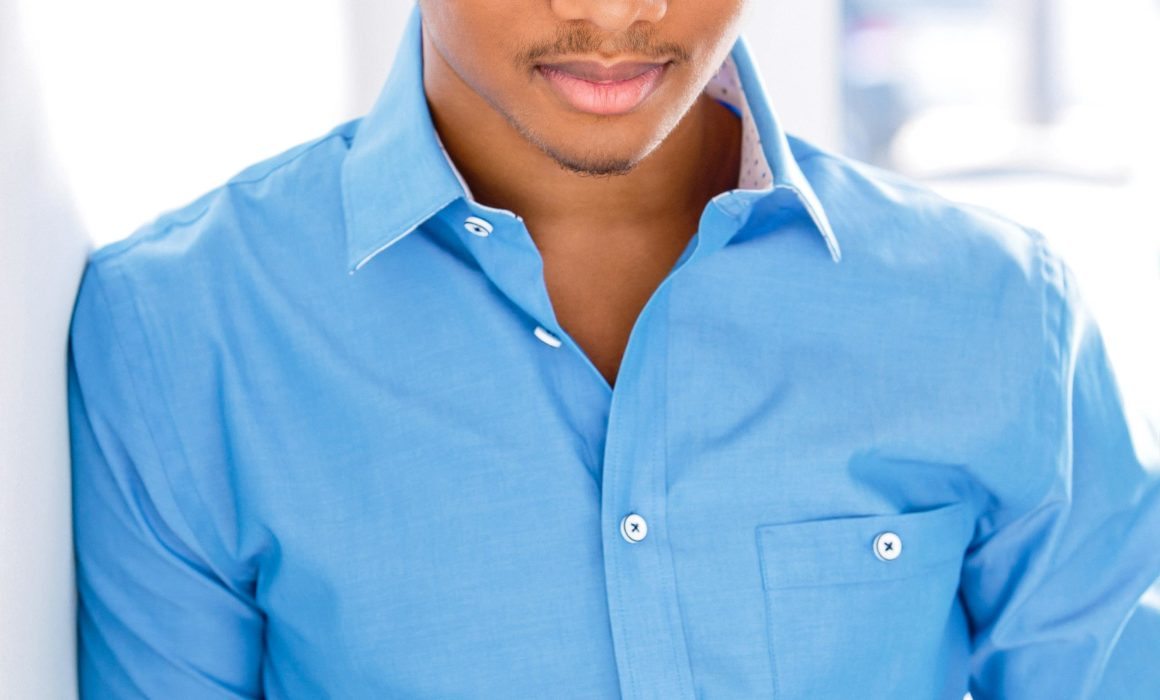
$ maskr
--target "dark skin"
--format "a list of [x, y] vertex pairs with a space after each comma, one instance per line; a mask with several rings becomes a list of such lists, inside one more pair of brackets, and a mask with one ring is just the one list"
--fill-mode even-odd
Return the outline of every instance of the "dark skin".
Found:
[[[697, 230], [702, 211], [714, 195], [737, 187], [742, 130], [738, 118], [701, 91], [728, 54], [738, 33], [746, 0], [420, 0], [423, 13], [424, 85], [435, 125], [450, 155], [479, 202], [520, 214], [544, 261], [545, 284], [557, 318], [612, 386], [635, 319]], [[670, 62], [665, 78], [647, 99], [626, 114], [599, 115], [577, 110], [553, 93], [536, 67], [539, 63], [570, 60]]]

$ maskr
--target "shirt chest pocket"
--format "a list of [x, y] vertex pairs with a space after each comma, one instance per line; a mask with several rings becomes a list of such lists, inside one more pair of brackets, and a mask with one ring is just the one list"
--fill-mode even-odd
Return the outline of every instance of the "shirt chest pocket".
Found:
[[898, 514], [842, 517], [801, 522], [757, 525], [756, 537], [766, 611], [766, 627], [774, 681], [774, 696], [780, 700], [864, 697], [963, 697], [966, 682], [945, 678], [951, 654], [966, 652], [966, 626], [957, 595], [963, 554], [972, 536], [973, 526], [965, 503], [955, 503], [931, 509]]

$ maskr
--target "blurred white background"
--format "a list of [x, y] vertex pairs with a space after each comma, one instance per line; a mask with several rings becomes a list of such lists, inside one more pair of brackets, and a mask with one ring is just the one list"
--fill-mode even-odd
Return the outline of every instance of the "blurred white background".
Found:
[[[150, 0], [0, 0], [0, 264], [0, 321], [5, 329], [0, 391], [0, 596], [0, 697], [72, 698], [68, 591], [67, 462], [62, 446], [64, 332], [81, 256], [88, 247], [120, 239], [164, 210], [183, 205], [244, 167], [316, 136], [369, 108], [387, 71], [412, 0], [202, 0], [196, 3]], [[1103, 327], [1142, 449], [1160, 445], [1160, 168], [1160, 79], [1160, 4], [1153, 0], [752, 0], [746, 32], [763, 69], [776, 109], [790, 132], [828, 148], [920, 179], [951, 197], [986, 205], [1045, 232], [1072, 264]]]

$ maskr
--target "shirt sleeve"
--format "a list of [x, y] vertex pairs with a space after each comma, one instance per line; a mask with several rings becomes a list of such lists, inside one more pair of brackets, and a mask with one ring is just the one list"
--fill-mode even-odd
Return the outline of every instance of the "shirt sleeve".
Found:
[[1044, 246], [1040, 237], [1046, 283], [1045, 327], [1049, 348], [1049, 379], [1036, 405], [1046, 407], [1035, 422], [1047, 429], [1042, 464], [1030, 465], [1033, 476], [1021, 497], [1000, 501], [981, 522], [965, 559], [961, 590], [972, 631], [970, 692], [973, 700], [1009, 698], [1108, 699], [1160, 697], [1160, 629], [1148, 590], [1160, 577], [1160, 466], [1142, 441], [1155, 439], [1132, 431], [1098, 323], [1085, 305], [1070, 268]]
[[81, 698], [257, 698], [262, 696], [260, 674], [265, 619], [252, 598], [253, 583], [238, 579], [204, 544], [212, 534], [199, 531], [188, 516], [195, 487], [174, 481], [154, 434], [155, 406], [146, 377], [147, 356], [128, 357], [118, 330], [119, 321], [94, 263], [87, 264], [74, 307], [67, 364], [72, 464], [73, 520], [78, 592], [78, 665]]

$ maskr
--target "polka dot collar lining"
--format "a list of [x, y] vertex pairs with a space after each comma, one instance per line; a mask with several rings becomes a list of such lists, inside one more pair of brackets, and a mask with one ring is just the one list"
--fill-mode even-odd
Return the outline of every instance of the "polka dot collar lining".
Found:
[[759, 132], [741, 83], [739, 73], [733, 58], [729, 56], [708, 83], [704, 91], [709, 96], [734, 108], [734, 112], [739, 112], [742, 120], [742, 148], [739, 187], [743, 189], [763, 190], [772, 187], [772, 170], [765, 156]]

